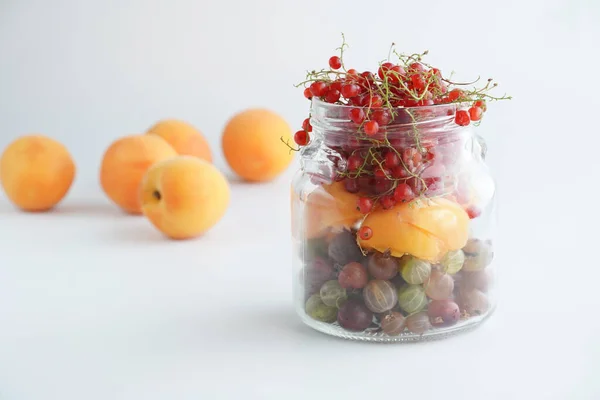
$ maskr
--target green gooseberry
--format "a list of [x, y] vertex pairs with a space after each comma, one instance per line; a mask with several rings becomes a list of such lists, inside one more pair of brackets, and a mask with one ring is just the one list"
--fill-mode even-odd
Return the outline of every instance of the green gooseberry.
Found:
[[336, 307], [333, 307], [326, 305], [318, 294], [313, 294], [315, 295], [310, 296], [305, 305], [305, 309], [307, 314], [312, 318], [319, 321], [324, 322], [333, 322], [336, 320], [338, 311]]

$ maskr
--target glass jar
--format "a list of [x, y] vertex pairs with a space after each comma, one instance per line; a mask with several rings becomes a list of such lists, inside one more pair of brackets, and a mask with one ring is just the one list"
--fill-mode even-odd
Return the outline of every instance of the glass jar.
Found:
[[292, 189], [292, 214], [294, 301], [298, 314], [307, 325], [319, 331], [344, 338], [381, 342], [425, 340], [444, 337], [476, 326], [492, 313], [494, 306], [493, 238], [495, 225], [495, 184], [485, 164], [486, 145], [473, 126], [458, 126], [454, 120], [455, 111], [464, 107], [458, 103], [413, 108], [379, 109], [377, 119], [385, 123], [374, 136], [366, 136], [362, 125], [353, 122], [350, 113], [353, 107], [326, 103], [316, 98], [312, 100], [310, 142], [301, 149], [301, 169], [294, 178]]

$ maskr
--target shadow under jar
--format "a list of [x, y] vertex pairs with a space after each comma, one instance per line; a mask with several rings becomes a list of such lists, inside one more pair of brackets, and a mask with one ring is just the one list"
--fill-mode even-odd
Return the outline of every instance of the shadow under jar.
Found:
[[454, 113], [462, 104], [452, 104], [413, 108], [381, 109], [371, 114], [382, 122], [377, 133], [369, 136], [364, 133], [364, 124], [357, 123], [352, 106], [334, 105], [313, 98], [311, 109], [311, 142], [301, 150], [301, 169], [294, 178], [292, 190], [292, 222], [294, 257], [294, 302], [301, 319], [312, 328], [331, 335], [351, 339], [382, 342], [426, 340], [440, 338], [475, 327], [491, 314], [494, 308], [493, 232], [495, 227], [495, 184], [484, 162], [486, 148], [485, 143], [472, 126], [463, 127], [454, 123]]

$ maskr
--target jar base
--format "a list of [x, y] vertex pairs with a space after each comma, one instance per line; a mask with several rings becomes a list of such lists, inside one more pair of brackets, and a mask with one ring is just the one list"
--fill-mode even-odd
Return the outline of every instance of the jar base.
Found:
[[471, 317], [466, 320], [462, 320], [453, 326], [442, 328], [434, 328], [420, 335], [405, 330], [402, 334], [395, 336], [389, 336], [378, 329], [358, 332], [353, 332], [345, 330], [336, 323], [326, 323], [315, 320], [304, 313], [300, 311], [300, 316], [303, 322], [310, 327], [315, 330], [328, 335], [348, 340], [385, 343], [398, 343], [419, 342], [441, 340], [455, 336], [459, 334], [471, 331], [478, 327], [494, 313], [496, 307], [491, 307], [486, 314], [479, 316]]

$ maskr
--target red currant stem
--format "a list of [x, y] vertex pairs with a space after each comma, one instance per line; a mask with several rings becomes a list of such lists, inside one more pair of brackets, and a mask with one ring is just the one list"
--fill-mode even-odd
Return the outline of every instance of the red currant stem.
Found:
[[467, 82], [463, 83], [454, 82], [449, 79], [442, 78], [442, 80], [449, 84], [457, 86], [461, 86], [472, 85], [478, 82], [481, 78], [479, 75], [478, 78], [475, 80], [471, 82]]
[[293, 151], [300, 151], [300, 147], [296, 148], [295, 148], [289, 144], [289, 138], [288, 140], [284, 140], [283, 137], [280, 137], [280, 139], [290, 150], [290, 154]]
[[343, 32], [341, 33], [342, 39], [342, 43], [340, 47], [339, 47], [335, 49], [340, 51], [340, 59], [342, 64], [342, 68], [345, 73], [347, 71], [345, 66], [343, 57], [344, 49], [345, 47], [349, 47], [345, 40], [345, 36]]
[[420, 153], [424, 153], [425, 152], [422, 146], [421, 147], [420, 137], [420, 133], [417, 127], [418, 122], [415, 117], [411, 110], [407, 109], [406, 110], [407, 114], [409, 115], [412, 121], [412, 131], [414, 135], [415, 143], [417, 147], [417, 149]]

